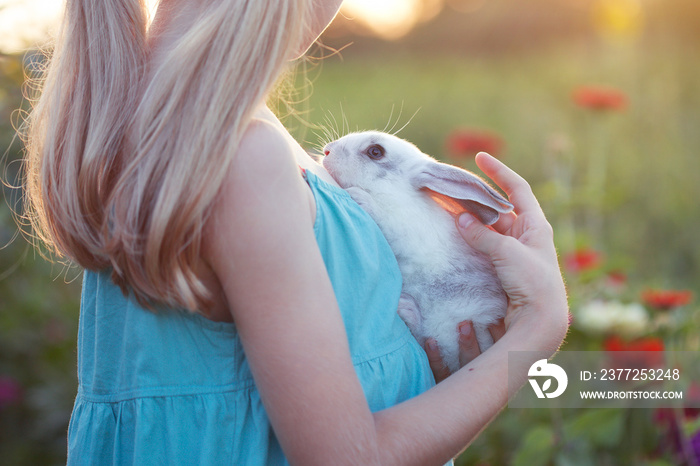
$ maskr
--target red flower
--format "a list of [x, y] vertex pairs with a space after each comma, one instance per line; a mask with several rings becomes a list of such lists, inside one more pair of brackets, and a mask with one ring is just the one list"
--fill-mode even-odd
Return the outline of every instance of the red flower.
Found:
[[627, 106], [627, 97], [622, 91], [607, 87], [581, 86], [573, 91], [572, 98], [575, 104], [583, 108], [600, 111], [615, 110], [624, 110]]
[[611, 287], [617, 288], [621, 288], [625, 286], [627, 282], [627, 275], [623, 272], [619, 270], [614, 270], [609, 272], [607, 278], [607, 284]]
[[630, 342], [622, 340], [619, 336], [610, 336], [603, 343], [604, 350], [609, 353], [609, 366], [612, 368], [634, 369], [653, 368], [662, 367], [664, 359], [664, 343], [660, 338], [654, 337], [641, 338]]
[[448, 153], [452, 156], [458, 158], [463, 158], [473, 156], [482, 151], [486, 152], [494, 156], [498, 156], [503, 148], [504, 144], [501, 138], [493, 132], [486, 130], [462, 128], [452, 131], [448, 136], [446, 140], [446, 145]]
[[669, 310], [689, 304], [692, 300], [692, 292], [687, 290], [655, 290], [652, 289], [642, 292], [642, 299], [644, 303], [653, 308], [660, 310]]
[[624, 340], [617, 336], [611, 336], [604, 341], [603, 346], [606, 351], [664, 351], [664, 343], [660, 338], [652, 337], [640, 338], [629, 342]]
[[578, 273], [595, 269], [602, 263], [602, 254], [590, 248], [582, 248], [565, 256], [565, 267], [572, 272]]

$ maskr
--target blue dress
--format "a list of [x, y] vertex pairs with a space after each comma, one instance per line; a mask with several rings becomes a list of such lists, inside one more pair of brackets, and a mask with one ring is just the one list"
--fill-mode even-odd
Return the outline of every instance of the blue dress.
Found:
[[[125, 297], [109, 277], [109, 271], [84, 271], [78, 344], [78, 369], [79, 387], [68, 431], [68, 464], [209, 465], [276, 465], [287, 464], [269, 421], [252, 377], [235, 324], [214, 322], [198, 315], [172, 309], [150, 312], [141, 308], [132, 297]], [[426, 356], [396, 312], [402, 284], [401, 276], [393, 254], [376, 224], [343, 190], [328, 184], [309, 171], [305, 175], [314, 195], [317, 209], [314, 230], [347, 330], [353, 363], [372, 412], [384, 409], [424, 392], [435, 384]]]

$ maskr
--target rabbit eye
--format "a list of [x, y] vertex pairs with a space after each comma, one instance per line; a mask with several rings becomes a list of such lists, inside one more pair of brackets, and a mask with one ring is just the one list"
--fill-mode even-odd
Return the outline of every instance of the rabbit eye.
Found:
[[373, 144], [368, 147], [365, 152], [371, 158], [375, 160], [381, 159], [385, 154], [385, 150], [382, 146], [377, 144]]

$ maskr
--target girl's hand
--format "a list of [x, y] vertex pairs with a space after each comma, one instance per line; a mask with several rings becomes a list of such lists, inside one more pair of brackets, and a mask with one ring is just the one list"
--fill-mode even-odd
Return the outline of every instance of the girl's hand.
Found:
[[[472, 321], [465, 320], [458, 325], [459, 343], [459, 353], [460, 367], [465, 365], [481, 354], [481, 350], [474, 332]], [[424, 346], [428, 359], [436, 381], [438, 383], [446, 378], [450, 375], [450, 371], [445, 365], [439, 351], [436, 341], [432, 338], [428, 338]], [[501, 319], [496, 323], [488, 327], [494, 341], [498, 341], [505, 333], [505, 322]]]
[[[482, 171], [506, 192], [515, 207], [514, 212], [503, 216], [491, 227], [484, 226], [468, 213], [462, 214], [458, 219], [458, 230], [470, 246], [491, 258], [503, 287], [508, 296], [508, 310], [505, 320], [488, 328], [496, 342], [514, 325], [527, 325], [545, 338], [551, 338], [551, 346], [558, 347], [565, 334], [568, 317], [566, 294], [553, 242], [553, 232], [529, 186], [525, 180], [496, 159], [485, 153], [478, 153], [476, 163]], [[481, 354], [471, 322], [465, 321], [459, 324], [460, 366], [465, 365]], [[427, 339], [425, 349], [437, 382], [450, 375], [443, 362], [434, 339]]]
[[468, 214], [462, 214], [458, 219], [458, 230], [470, 246], [490, 257], [504, 289], [508, 296], [508, 308], [505, 320], [505, 329], [509, 330], [517, 325], [523, 325], [535, 332], [555, 348], [561, 344], [568, 326], [568, 306], [565, 288], [559, 267], [557, 255], [553, 240], [553, 231], [527, 182], [498, 160], [483, 152], [476, 155], [476, 163], [483, 172], [504, 190], [515, 207], [514, 212], [504, 215], [491, 227], [486, 227]]

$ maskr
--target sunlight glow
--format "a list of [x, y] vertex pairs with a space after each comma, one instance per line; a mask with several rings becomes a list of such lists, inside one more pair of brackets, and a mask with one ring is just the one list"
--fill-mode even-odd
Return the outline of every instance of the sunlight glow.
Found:
[[349, 0], [343, 4], [342, 12], [347, 18], [360, 21], [367, 27], [381, 37], [390, 38], [400, 37], [410, 30], [418, 21], [422, 9], [420, 0]]
[[[0, 53], [15, 53], [42, 43], [57, 32], [60, 15], [64, 7], [64, 0], [0, 0]], [[398, 38], [410, 31], [416, 24], [431, 18], [438, 12], [444, 0], [345, 0], [342, 9], [342, 15], [355, 21], [375, 35], [388, 39]], [[152, 11], [159, 0], [146, 0], [148, 8]], [[472, 2], [480, 0], [450, 0], [458, 2]]]
[[640, 31], [643, 24], [643, 11], [641, 5], [640, 0], [598, 0], [594, 3], [593, 14], [593, 20], [597, 30], [605, 36], [612, 38], [622, 39], [636, 36]]
[[35, 46], [42, 43], [51, 35], [55, 34], [59, 18], [64, 6], [64, 2], [59, 0], [0, 0], [0, 52], [12, 53], [21, 51], [28, 47]]
[[343, 4], [341, 12], [345, 17], [359, 23], [377, 36], [387, 39], [396, 39], [406, 34], [419, 23], [433, 18], [442, 9], [443, 0], [346, 0]]

